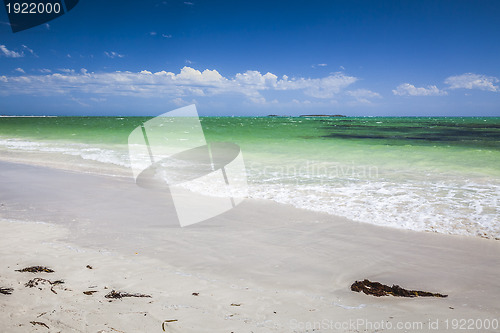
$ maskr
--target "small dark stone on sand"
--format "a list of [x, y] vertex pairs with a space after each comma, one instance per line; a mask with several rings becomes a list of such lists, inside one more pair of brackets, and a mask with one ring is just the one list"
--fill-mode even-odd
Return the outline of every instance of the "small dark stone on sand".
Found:
[[391, 295], [401, 297], [436, 297], [443, 298], [449, 296], [437, 293], [425, 292], [427, 291], [410, 290], [404, 289], [397, 285], [390, 286], [382, 284], [378, 282], [373, 282], [366, 279], [362, 281], [355, 281], [351, 286], [351, 290], [357, 292], [362, 292], [368, 295], [372, 295], [378, 297]]
[[93, 268], [91, 265], [87, 265], [86, 268], [90, 269], [94, 269]]
[[199, 293], [195, 292], [193, 292], [192, 295], [195, 296], [199, 296]]
[[93, 290], [95, 291], [84, 291], [83, 293], [86, 295], [92, 295], [98, 291]]

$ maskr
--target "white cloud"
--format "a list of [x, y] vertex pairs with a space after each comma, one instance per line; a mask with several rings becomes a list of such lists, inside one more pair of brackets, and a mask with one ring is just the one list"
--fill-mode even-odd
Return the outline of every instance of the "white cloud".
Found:
[[247, 71], [244, 73], [238, 73], [235, 77], [235, 81], [241, 85], [252, 86], [258, 89], [264, 89], [268, 87], [276, 86], [277, 80], [277, 76], [269, 72], [264, 75], [257, 71]]
[[192, 2], [185, 1], [184, 4], [191, 6], [192, 6], [195, 4]]
[[11, 58], [17, 58], [24, 57], [24, 53], [20, 52], [21, 53], [9, 50], [7, 48], [5, 45], [0, 45], [0, 54], [2, 54], [6, 57]]
[[404, 96], [408, 95], [409, 96], [434, 96], [447, 95], [447, 92], [439, 89], [434, 85], [430, 85], [425, 88], [423, 87], [416, 87], [413, 85], [408, 83], [404, 83], [399, 85], [396, 90], [392, 90], [394, 95]]
[[157, 32], [153, 31], [149, 33], [151, 36], [156, 36], [157, 34]]
[[170, 34], [162, 34], [162, 37], [167, 38], [172, 38], [172, 35]]
[[57, 70], [64, 73], [73, 74], [75, 73], [75, 70], [73, 69], [61, 68], [59, 69]]
[[25, 71], [21, 68], [15, 68], [17, 69], [13, 70], [21, 73], [25, 73]]
[[26, 45], [22, 45], [23, 49], [27, 50], [30, 54], [36, 57], [38, 57], [34, 51], [27, 46]]
[[337, 94], [343, 89], [357, 81], [359, 79], [337, 72], [339, 73], [334, 73], [326, 77], [317, 79], [305, 78], [301, 78], [288, 80], [288, 78], [278, 81], [276, 85], [278, 90], [303, 90], [306, 95], [317, 98], [331, 98]]
[[112, 51], [109, 52], [105, 51], [104, 54], [109, 58], [122, 58], [125, 56], [116, 52]]
[[[186, 66], [176, 73], [165, 71], [153, 72], [146, 70], [138, 72], [124, 72], [90, 73], [83, 69], [78, 72], [71, 69], [59, 69], [59, 73], [43, 75], [3, 76], [0, 85], [0, 89], [3, 94], [17, 94], [48, 95], [69, 94], [73, 92], [94, 94], [102, 96], [107, 95], [180, 98], [192, 96], [211, 96], [223, 94], [235, 94], [242, 95], [254, 103], [266, 103], [266, 99], [261, 93], [265, 91], [291, 91], [297, 99], [297, 93], [324, 100], [341, 94], [342, 90], [358, 80], [340, 73], [321, 78], [290, 78], [285, 75], [280, 79], [273, 73], [262, 74], [257, 71], [247, 71], [243, 73], [238, 73], [233, 77], [224, 77], [216, 70], [206, 69], [202, 71]], [[352, 96], [376, 97], [378, 94], [365, 89], [348, 93]]]
[[199, 103], [195, 100], [197, 99], [193, 99], [189, 101], [183, 99], [178, 97], [179, 98], [174, 98], [172, 101], [175, 105], [180, 106], [184, 106], [192, 104], [197, 104]]
[[488, 76], [470, 73], [466, 73], [461, 75], [453, 76], [448, 77], [443, 83], [450, 85], [449, 89], [476, 89], [495, 92], [500, 91], [499, 87], [494, 85], [494, 83], [498, 83], [499, 79], [495, 77]]
[[94, 102], [99, 103], [107, 101], [107, 99], [105, 98], [97, 98], [93, 97], [89, 99]]
[[79, 98], [71, 97], [70, 96], [70, 100], [71, 100], [80, 105], [81, 106], [86, 107], [90, 107], [90, 105], [86, 103]]
[[365, 89], [358, 89], [353, 91], [348, 91], [347, 90], [346, 95], [354, 97], [358, 102], [363, 103], [369, 104], [371, 103], [370, 99], [377, 98], [382, 98], [382, 96], [378, 93]]
[[201, 84], [204, 83], [218, 83], [223, 81], [224, 79], [218, 72], [217, 70], [209, 70], [207, 69], [202, 72], [201, 71], [186, 66], [181, 69], [180, 73], [175, 76], [175, 80], [183, 80], [187, 82], [196, 82]]
[[340, 105], [339, 101], [333, 99], [325, 100], [308, 100], [310, 99], [300, 100], [299, 100], [295, 98], [288, 102], [280, 102], [280, 105], [283, 106], [290, 107], [294, 107], [301, 106], [309, 108], [327, 108], [336, 107]]

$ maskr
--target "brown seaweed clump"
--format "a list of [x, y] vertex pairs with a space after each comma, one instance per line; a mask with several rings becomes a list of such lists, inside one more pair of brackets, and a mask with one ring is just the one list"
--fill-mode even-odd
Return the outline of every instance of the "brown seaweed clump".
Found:
[[151, 296], [150, 295], [140, 294], [136, 293], [134, 294], [112, 290], [111, 292], [104, 296], [106, 297], [104, 298], [119, 299], [126, 297], [146, 297], [151, 298]]
[[0, 288], [0, 293], [5, 295], [9, 295], [12, 294], [13, 290], [12, 288]]
[[41, 272], [52, 273], [55, 271], [51, 269], [43, 266], [30, 266], [32, 267], [27, 267], [23, 269], [19, 270], [17, 270], [15, 271], [22, 272], [26, 272], [37, 273]]
[[405, 289], [397, 285], [393, 285], [392, 287], [376, 282], [369, 281], [367, 278], [362, 281], [355, 281], [351, 286], [351, 290], [357, 292], [362, 292], [368, 295], [372, 295], [377, 297], [390, 295], [400, 297], [439, 297], [441, 298], [449, 296], [443, 294], [427, 292], [426, 291], [410, 290]]
[[47, 284], [51, 285], [51, 289], [50, 289], [54, 294], [58, 294], [57, 293], [53, 288], [58, 285], [63, 284], [64, 284], [64, 281], [62, 280], [51, 281], [46, 279], [40, 278], [35, 278], [33, 279], [28, 281], [25, 285], [25, 287], [33, 288], [39, 286], [39, 284]]

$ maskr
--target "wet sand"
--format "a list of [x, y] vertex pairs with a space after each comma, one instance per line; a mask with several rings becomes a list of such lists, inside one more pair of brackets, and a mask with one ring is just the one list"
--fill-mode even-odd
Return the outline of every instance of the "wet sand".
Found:
[[[2, 237], [0, 244], [0, 288], [14, 288], [12, 295], [0, 295], [0, 329], [5, 332], [48, 331], [46, 327], [31, 322], [45, 323], [51, 332], [161, 332], [164, 320], [175, 320], [163, 327], [168, 332], [310, 332], [314, 329], [322, 332], [389, 331], [430, 332], [452, 330], [453, 320], [499, 320], [500, 241], [408, 231], [374, 226], [265, 201], [247, 200], [229, 212], [192, 226], [180, 228], [168, 191], [138, 188], [131, 178], [101, 176], [0, 161], [0, 229]], [[349, 291], [352, 282], [366, 278], [389, 285], [396, 284], [406, 288], [448, 294], [448, 298], [419, 298], [375, 297]], [[148, 294], [152, 298], [128, 298], [112, 300], [103, 297], [112, 290]], [[25, 283], [36, 277], [65, 281], [51, 290], [50, 285], [40, 285], [41, 289], [25, 287]], [[54, 273], [23, 273], [14, 271], [34, 264], [53, 268]], [[82, 292], [96, 290], [90, 296]]]

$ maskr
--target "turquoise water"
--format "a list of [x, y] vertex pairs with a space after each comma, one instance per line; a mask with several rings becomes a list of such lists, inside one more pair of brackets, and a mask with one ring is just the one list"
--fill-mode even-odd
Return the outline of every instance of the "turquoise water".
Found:
[[[500, 238], [500, 118], [362, 118], [209, 117], [200, 119], [207, 141], [225, 141], [237, 143], [241, 147], [247, 168], [250, 196], [277, 201], [303, 208], [347, 217], [358, 221], [415, 230]], [[57, 162], [78, 159], [78, 165], [84, 168], [86, 164], [113, 166], [124, 170], [129, 167], [127, 141], [130, 132], [150, 117], [88, 117], [20, 118], [1, 117], [0, 122], [0, 157], [16, 152], [24, 156], [37, 155]]]

